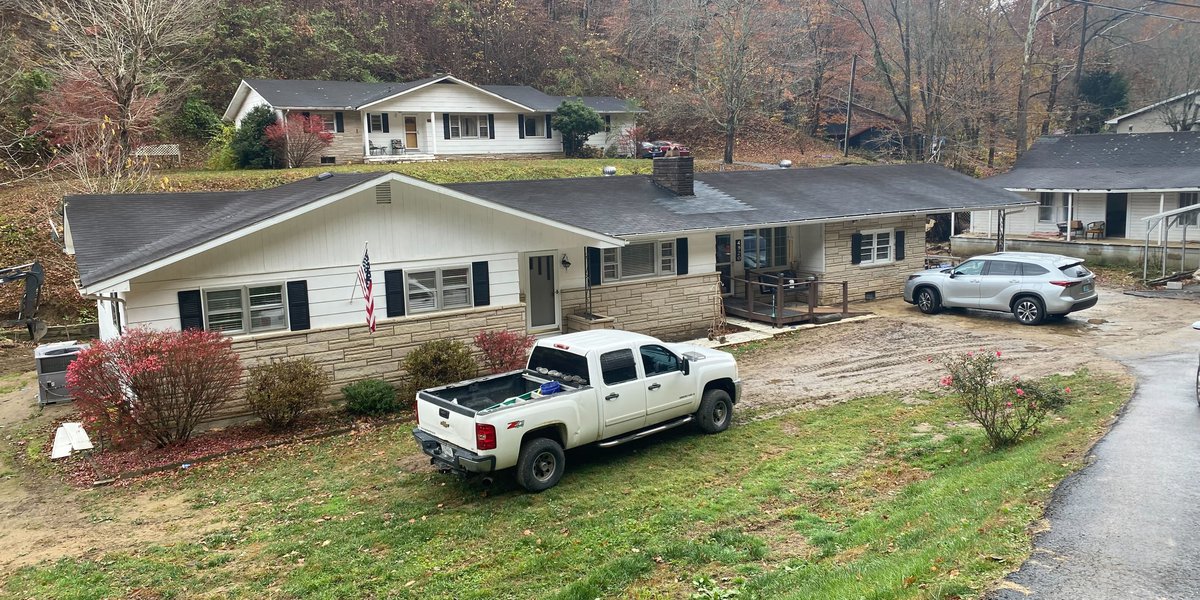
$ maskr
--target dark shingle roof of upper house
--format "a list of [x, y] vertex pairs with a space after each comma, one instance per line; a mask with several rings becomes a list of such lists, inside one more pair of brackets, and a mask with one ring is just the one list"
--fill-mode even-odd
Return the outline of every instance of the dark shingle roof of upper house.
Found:
[[385, 175], [376, 173], [338, 173], [323, 181], [312, 178], [263, 190], [228, 192], [155, 193], [144, 194], [67, 196], [64, 202], [81, 283], [87, 286], [138, 268], [278, 215]]
[[891, 214], [911, 214], [989, 208], [1030, 204], [1027, 199], [940, 166], [925, 164], [846, 166], [802, 169], [700, 173], [695, 176], [696, 196], [677, 196], [653, 183], [650, 176], [632, 176], [452, 184], [446, 187], [489, 201], [602, 234], [620, 236], [810, 221], [835, 220]]
[[435, 80], [442, 76], [437, 76], [409, 82], [387, 83], [305, 80], [281, 80], [247, 79], [246, 83], [266, 99], [269, 104], [278, 108], [340, 109], [355, 108], [373, 101], [411, 89]]
[[1125, 190], [1195, 188], [1200, 187], [1200, 132], [1168, 132], [1164, 133], [1101, 134], [1049, 136], [1040, 138], [1017, 161], [1012, 171], [986, 179], [987, 183], [1008, 189], [1075, 190]]

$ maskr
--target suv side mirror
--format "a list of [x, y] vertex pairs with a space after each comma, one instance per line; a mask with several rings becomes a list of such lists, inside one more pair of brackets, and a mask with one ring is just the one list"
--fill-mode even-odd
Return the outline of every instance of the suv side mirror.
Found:
[[682, 360], [680, 368], [681, 372], [685, 375], [690, 375], [690, 361], [685, 356]]
[[1192, 327], [1193, 329], [1200, 330], [1200, 321], [1198, 321], [1194, 323], [1193, 322]]

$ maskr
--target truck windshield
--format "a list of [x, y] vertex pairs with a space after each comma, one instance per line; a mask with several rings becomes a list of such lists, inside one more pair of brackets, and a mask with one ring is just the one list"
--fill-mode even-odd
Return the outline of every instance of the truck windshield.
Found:
[[528, 368], [533, 371], [559, 379], [568, 384], [583, 385], [589, 385], [588, 371], [586, 357], [550, 347], [539, 346], [534, 348], [530, 358]]

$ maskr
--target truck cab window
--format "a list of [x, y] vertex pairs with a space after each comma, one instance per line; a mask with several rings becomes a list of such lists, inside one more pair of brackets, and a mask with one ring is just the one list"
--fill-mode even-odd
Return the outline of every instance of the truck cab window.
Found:
[[647, 345], [641, 347], [640, 351], [644, 369], [647, 377], [672, 372], [679, 371], [679, 359], [672, 353], [664, 347], [657, 345]]
[[613, 385], [637, 379], [636, 364], [632, 350], [622, 349], [601, 354], [600, 361], [603, 380], [606, 385]]

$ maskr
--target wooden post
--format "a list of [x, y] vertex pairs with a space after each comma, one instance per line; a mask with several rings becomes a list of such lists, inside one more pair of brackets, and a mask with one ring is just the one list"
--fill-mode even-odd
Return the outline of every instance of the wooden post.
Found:
[[[782, 287], [779, 283], [776, 283], [774, 290], [774, 324], [776, 328], [781, 327], [782, 323], [783, 306]], [[781, 280], [783, 276], [780, 276], [777, 281]]]
[[744, 280], [746, 287], [746, 295], [748, 306], [748, 310], [749, 318], [753, 321], [754, 310], [753, 289], [751, 285], [748, 277]]
[[842, 292], [843, 296], [842, 305], [842, 316], [845, 317], [848, 313], [848, 281], [842, 281]]
[[814, 319], [814, 315], [817, 297], [817, 290], [818, 282], [814, 280], [815, 281], [810, 282], [808, 288], [808, 322], [812, 322]]

